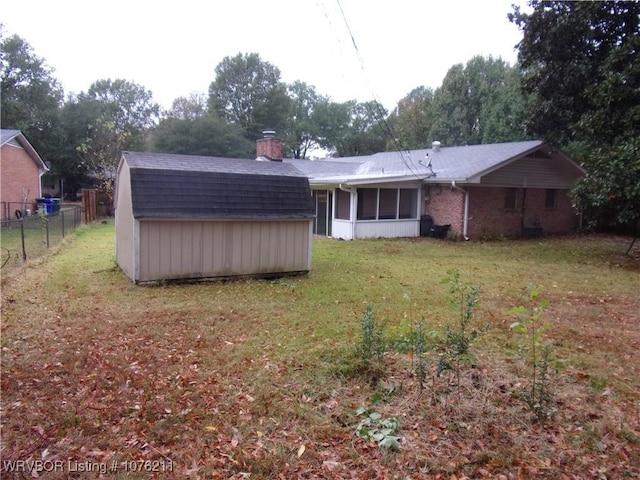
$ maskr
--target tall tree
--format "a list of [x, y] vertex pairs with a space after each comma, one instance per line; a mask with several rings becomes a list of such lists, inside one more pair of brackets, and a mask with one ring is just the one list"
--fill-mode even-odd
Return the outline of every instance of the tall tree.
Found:
[[120, 79], [114, 80], [99, 80], [92, 84], [87, 92], [79, 94], [75, 100], [84, 112], [91, 112], [96, 115], [87, 126], [87, 136], [77, 149], [82, 163], [100, 180], [101, 187], [108, 195], [112, 194], [116, 168], [123, 150], [144, 148], [144, 136], [147, 129], [156, 124], [160, 109], [159, 105], [153, 102], [152, 93], [135, 83]]
[[247, 138], [254, 140], [259, 137], [262, 131], [266, 129], [280, 131], [285, 127], [289, 115], [290, 107], [285, 85], [280, 79], [280, 70], [269, 62], [263, 61], [257, 53], [244, 54], [240, 53], [234, 57], [225, 57], [215, 68], [216, 77], [209, 87], [209, 96], [210, 108], [219, 112], [226, 121], [236, 124], [244, 131]]
[[149, 141], [149, 150], [157, 152], [235, 158], [255, 158], [255, 143], [250, 141], [245, 138], [242, 131], [235, 125], [225, 123], [215, 112], [191, 118], [165, 118], [160, 121], [159, 125], [150, 132]]
[[297, 81], [288, 86], [288, 92], [291, 103], [291, 118], [288, 126], [285, 130], [285, 143], [288, 150], [292, 152], [294, 158], [305, 158], [310, 150], [319, 147], [321, 123], [322, 119], [320, 115], [320, 105], [329, 102], [328, 98], [318, 94], [314, 87], [300, 81]]
[[441, 86], [435, 91], [433, 101], [433, 123], [429, 135], [447, 145], [461, 145], [522, 140], [527, 136], [524, 126], [524, 99], [519, 90], [519, 72], [499, 58], [476, 56], [464, 65], [460, 64], [452, 66], [445, 77]]
[[524, 32], [519, 47], [519, 60], [524, 72], [523, 90], [533, 97], [528, 114], [527, 121], [532, 132], [582, 157], [588, 175], [573, 192], [576, 205], [594, 213], [604, 214], [613, 224], [640, 218], [640, 197], [637, 193], [638, 183], [638, 140], [640, 132], [640, 1], [610, 1], [596, 2], [548, 1], [530, 0], [530, 12], [526, 13], [516, 6], [509, 18]]
[[173, 101], [171, 109], [167, 112], [165, 112], [165, 116], [168, 118], [187, 120], [191, 119], [192, 120], [206, 115], [208, 111], [207, 98], [205, 94], [195, 92], [186, 97], [182, 96], [177, 98]]
[[0, 121], [3, 128], [11, 128], [21, 130], [42, 156], [48, 160], [53, 153], [56, 145], [55, 130], [63, 97], [63, 90], [59, 83], [53, 76], [53, 69], [46, 65], [45, 60], [36, 56], [31, 46], [23, 39], [16, 35], [4, 38], [1, 24], [0, 27]]
[[523, 91], [536, 97], [526, 118], [532, 131], [558, 144], [566, 145], [573, 141], [594, 136], [596, 143], [615, 144], [620, 135], [626, 136], [639, 116], [640, 93], [638, 86], [640, 75], [640, 64], [637, 60], [639, 42], [640, 2], [610, 1], [598, 2], [546, 1], [533, 0], [528, 3], [532, 12], [526, 13], [516, 6], [509, 18], [524, 32], [519, 47], [519, 59], [524, 74]]
[[336, 156], [355, 156], [372, 154], [378, 152], [383, 151], [389, 134], [386, 124], [387, 111], [376, 100], [362, 103], [353, 100], [342, 103], [336, 103], [330, 102], [322, 107], [319, 112], [320, 117], [324, 117], [326, 121], [322, 120], [321, 129], [322, 147], [332, 152]]
[[432, 102], [433, 100], [433, 90], [423, 87], [418, 87], [412, 91], [398, 102], [396, 107], [390, 115], [388, 121], [394, 134], [394, 138], [390, 139], [387, 144], [387, 150], [421, 149], [430, 144], [433, 139], [429, 138], [431, 128], [433, 120]]

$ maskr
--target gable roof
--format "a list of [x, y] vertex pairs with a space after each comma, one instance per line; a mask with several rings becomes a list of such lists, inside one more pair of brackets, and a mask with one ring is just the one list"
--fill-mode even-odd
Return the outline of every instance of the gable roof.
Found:
[[230, 218], [239, 219], [313, 218], [315, 214], [308, 179], [292, 165], [278, 162], [263, 162], [251, 160], [154, 153], [123, 152], [121, 163], [125, 161], [130, 171], [133, 213], [135, 218]]
[[567, 170], [576, 176], [584, 175], [584, 169], [568, 157], [552, 149], [542, 141], [532, 141], [512, 142], [454, 147], [446, 147], [377, 153], [369, 156], [337, 158], [322, 160], [287, 160], [308, 176], [312, 185], [331, 184], [353, 185], [394, 181], [419, 180], [429, 183], [480, 183], [482, 178], [493, 172], [528, 156], [536, 156], [568, 164]]
[[20, 130], [6, 129], [0, 129], [0, 145], [11, 144], [21, 147], [27, 152], [37, 166], [39, 171], [42, 173], [49, 170], [48, 168], [40, 156], [33, 147]]

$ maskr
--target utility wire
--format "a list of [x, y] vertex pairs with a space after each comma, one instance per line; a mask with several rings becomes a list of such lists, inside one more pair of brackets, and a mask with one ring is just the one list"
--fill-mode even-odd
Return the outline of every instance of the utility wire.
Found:
[[[341, 4], [340, 0], [336, 0], [341, 15], [349, 35], [362, 71], [368, 83], [374, 99], [375, 110], [369, 112], [383, 125], [384, 132], [398, 148], [398, 153], [405, 166], [409, 169], [414, 176], [421, 178], [414, 168], [409, 149], [403, 148], [392, 127], [389, 123], [383, 111], [383, 108], [378, 96], [370, 81], [365, 68], [362, 56]], [[369, 109], [369, 104], [365, 104]]]

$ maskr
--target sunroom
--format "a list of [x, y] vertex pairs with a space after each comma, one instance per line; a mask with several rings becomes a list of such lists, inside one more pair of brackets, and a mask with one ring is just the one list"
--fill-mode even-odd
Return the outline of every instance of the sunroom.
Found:
[[420, 182], [395, 184], [385, 184], [383, 188], [374, 184], [354, 186], [341, 184], [335, 189], [314, 189], [313, 194], [317, 215], [314, 225], [314, 234], [349, 240], [353, 239], [372, 238], [412, 237], [419, 235], [419, 218], [421, 191]]

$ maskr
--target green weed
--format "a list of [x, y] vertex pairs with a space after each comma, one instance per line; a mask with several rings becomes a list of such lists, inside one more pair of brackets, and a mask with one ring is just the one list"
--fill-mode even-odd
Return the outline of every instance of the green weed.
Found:
[[544, 421], [551, 413], [551, 405], [553, 398], [553, 393], [550, 387], [550, 371], [554, 363], [551, 344], [543, 341], [542, 336], [545, 331], [551, 327], [551, 323], [542, 321], [541, 316], [549, 301], [538, 298], [539, 290], [532, 285], [528, 285], [526, 294], [520, 294], [519, 298], [523, 304], [513, 308], [508, 313], [516, 316], [516, 321], [509, 326], [513, 331], [527, 337], [527, 341], [530, 352], [529, 362], [531, 367], [531, 376], [529, 385], [524, 388], [520, 396], [527, 405], [538, 421]]

